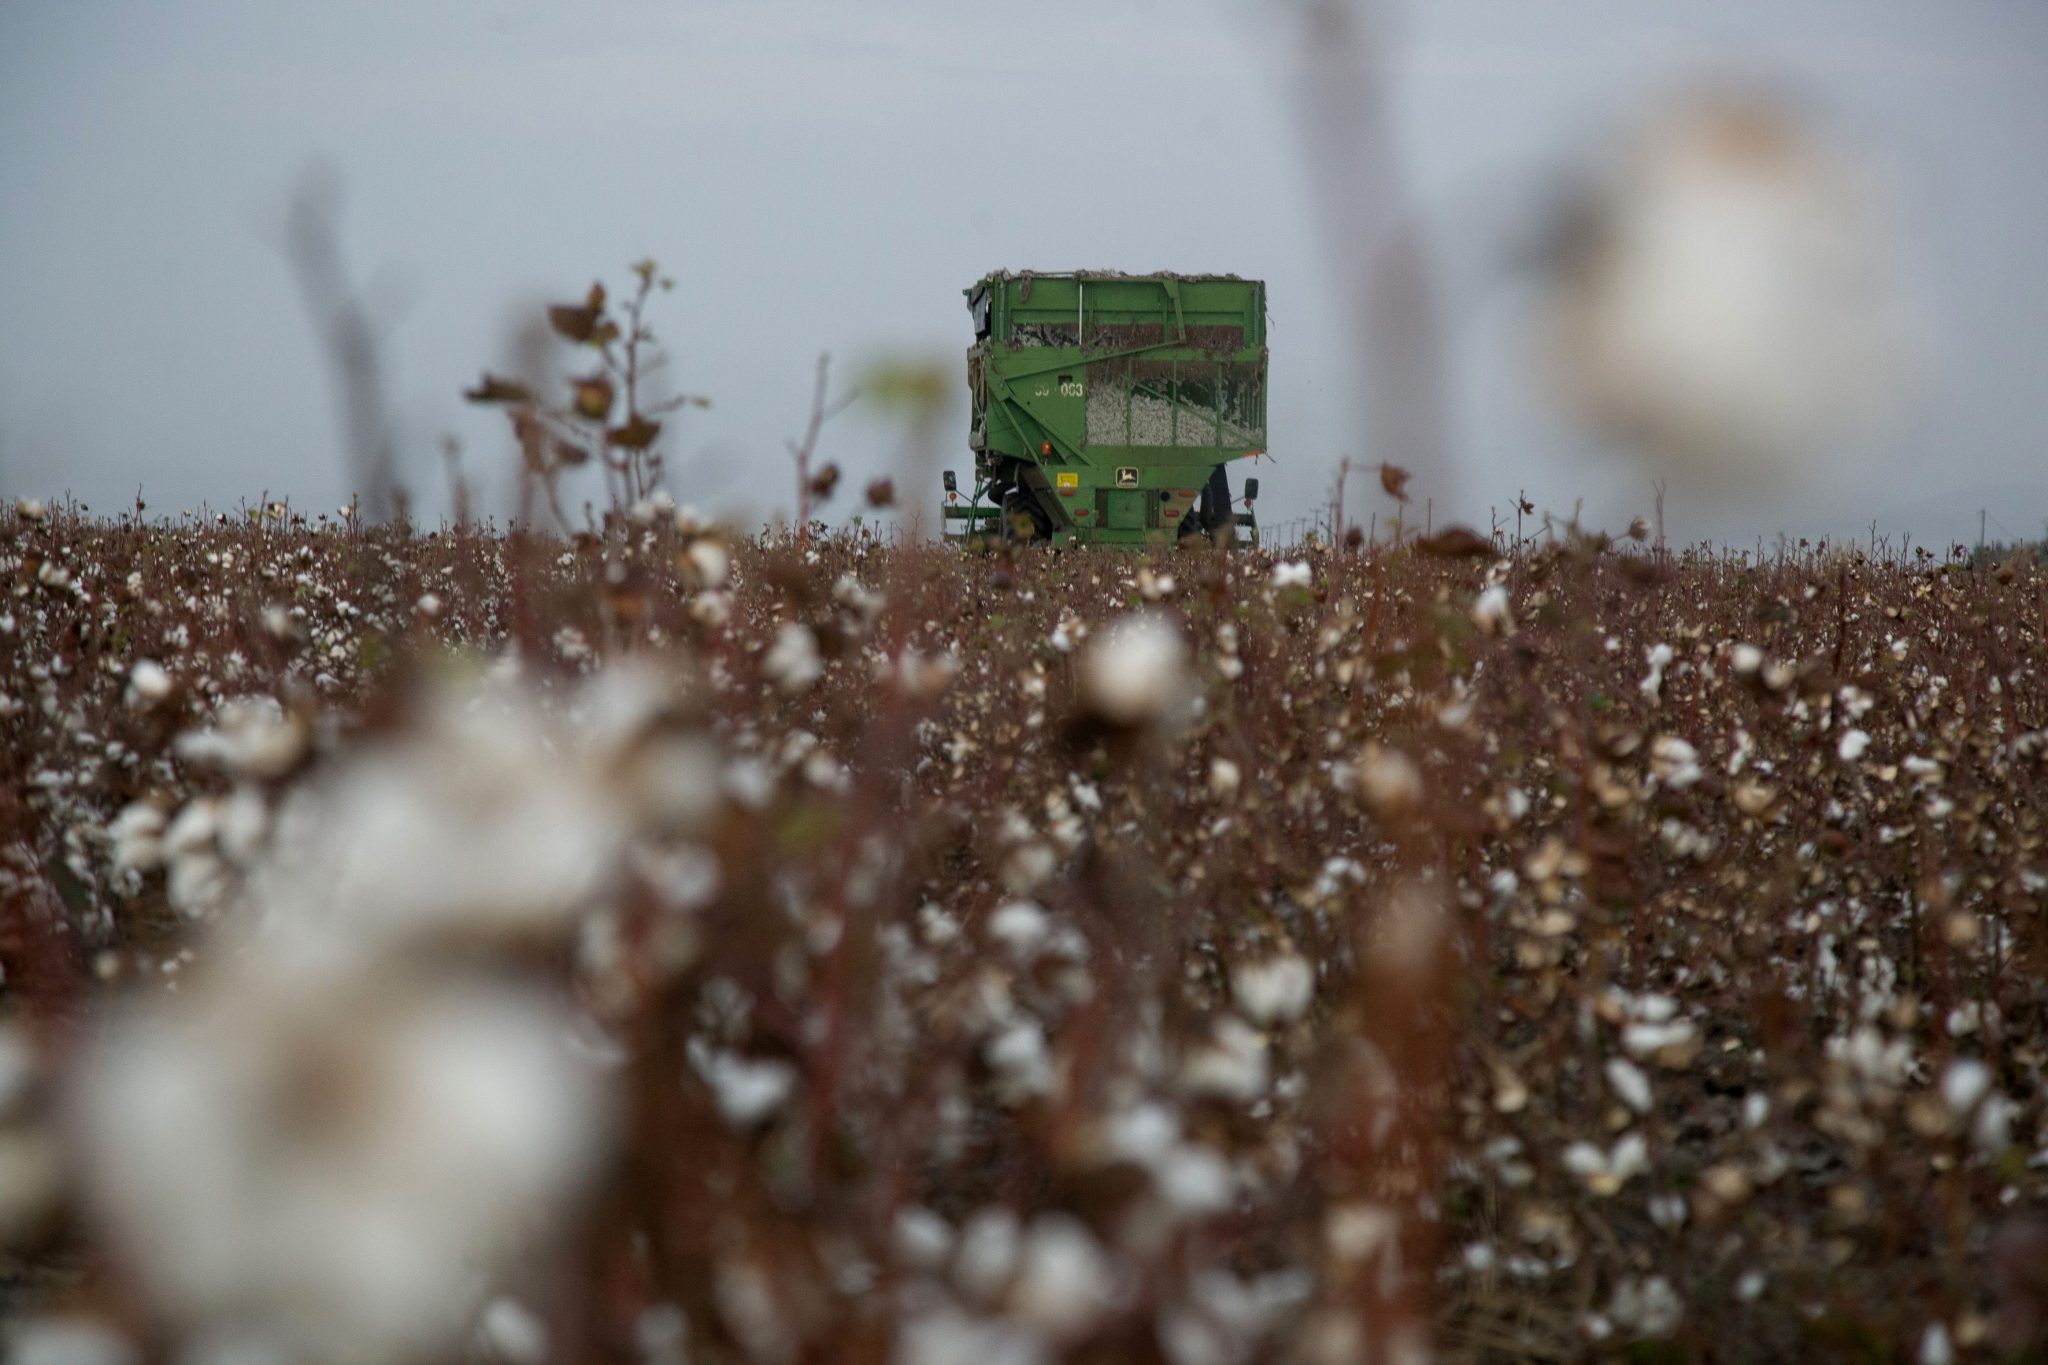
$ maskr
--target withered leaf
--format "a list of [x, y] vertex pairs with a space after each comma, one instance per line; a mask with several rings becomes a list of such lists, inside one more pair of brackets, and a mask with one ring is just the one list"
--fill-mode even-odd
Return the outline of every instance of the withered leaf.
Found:
[[633, 450], [643, 450], [650, 446], [661, 430], [661, 422], [636, 414], [625, 422], [610, 429], [607, 434], [608, 444], [615, 447]]
[[553, 329], [564, 338], [574, 342], [583, 343], [590, 341], [598, 325], [599, 316], [597, 311], [586, 307], [573, 305], [553, 305], [548, 308], [548, 319]]
[[531, 402], [533, 395], [527, 385], [484, 372], [477, 385], [464, 391], [463, 397], [468, 401], [483, 404], [518, 403]]

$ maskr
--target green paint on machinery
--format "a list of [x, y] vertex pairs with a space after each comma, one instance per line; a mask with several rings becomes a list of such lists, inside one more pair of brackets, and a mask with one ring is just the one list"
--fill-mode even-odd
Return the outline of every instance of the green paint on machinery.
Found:
[[1004, 536], [1063, 544], [1154, 544], [1192, 535], [1256, 543], [1256, 478], [1246, 480], [1240, 507], [1232, 505], [1225, 465], [1265, 452], [1267, 351], [1264, 283], [1230, 276], [1081, 272], [1054, 274], [1002, 272], [986, 276], [965, 291], [977, 338], [967, 354], [975, 485], [964, 501], [953, 472], [946, 471], [943, 525], [950, 539]]

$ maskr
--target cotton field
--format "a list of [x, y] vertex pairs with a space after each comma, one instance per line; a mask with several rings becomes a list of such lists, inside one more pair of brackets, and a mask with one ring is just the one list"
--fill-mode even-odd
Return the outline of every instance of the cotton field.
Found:
[[21, 1362], [944, 1362], [1690, 1359], [1995, 1360], [2048, 1349], [2047, 577], [2031, 562], [1879, 562], [1852, 551], [1664, 555], [1575, 536], [1461, 558], [1375, 551], [970, 554], [856, 532], [735, 534], [661, 501], [575, 540], [470, 527], [411, 533], [275, 507], [165, 524], [19, 505], [0, 538], [0, 1315]]

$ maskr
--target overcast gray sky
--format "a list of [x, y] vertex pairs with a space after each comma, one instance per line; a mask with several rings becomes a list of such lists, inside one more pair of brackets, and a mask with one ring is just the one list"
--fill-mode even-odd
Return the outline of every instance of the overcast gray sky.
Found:
[[[657, 312], [682, 386], [715, 402], [678, 423], [669, 446], [677, 496], [750, 517], [788, 506], [785, 438], [802, 427], [816, 354], [828, 349], [849, 376], [882, 357], [927, 357], [957, 370], [969, 334], [960, 288], [993, 267], [1224, 270], [1269, 281], [1273, 391], [1263, 513], [1270, 522], [1307, 513], [1325, 493], [1336, 458], [1356, 451], [1357, 357], [1348, 351], [1291, 96], [1293, 38], [1280, 6], [1220, 0], [973, 5], [927, 0], [604, 0], [576, 5], [454, 0], [21, 0], [0, 8], [0, 489], [119, 507], [140, 487], [155, 511], [283, 495], [325, 509], [347, 496], [329, 377], [279, 245], [286, 203], [311, 166], [325, 163], [344, 186], [345, 247], [387, 329], [383, 353], [406, 476], [430, 512], [443, 503], [437, 439], [459, 433], [473, 475], [508, 490], [510, 455], [498, 425], [457, 398], [482, 367], [506, 364], [514, 316], [653, 254], [679, 281]], [[1979, 505], [2007, 536], [2040, 535], [2048, 506], [2048, 6], [2037, 0], [1433, 0], [1397, 8], [1393, 91], [1400, 149], [1445, 272], [1459, 479], [1438, 504], [1479, 523], [1523, 487], [1538, 504], [1614, 522], [1649, 507], [1647, 483], [1553, 413], [1527, 376], [1523, 294], [1496, 262], [1532, 220], [1555, 173], [1658, 92], [1710, 73], [1758, 73], [1797, 93], [1883, 173], [1894, 194], [1929, 361], [1909, 424], [1878, 445], [1834, 456], [1802, 489], [1729, 505], [1671, 489], [1672, 534], [1746, 537], [1859, 529], [1875, 516], [1923, 541], [1974, 535]], [[902, 443], [891, 421], [856, 407], [826, 432], [825, 451], [858, 480], [887, 469]], [[964, 471], [964, 403], [949, 417], [944, 452]]]

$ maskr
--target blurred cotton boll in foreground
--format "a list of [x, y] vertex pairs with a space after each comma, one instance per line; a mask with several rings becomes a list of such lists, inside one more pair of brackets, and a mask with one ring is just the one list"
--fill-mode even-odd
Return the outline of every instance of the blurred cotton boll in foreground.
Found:
[[258, 1340], [299, 1360], [391, 1360], [429, 1354], [454, 1338], [473, 1312], [474, 1276], [539, 1228], [590, 1171], [609, 1125], [601, 1084], [567, 1048], [568, 1014], [543, 996], [480, 980], [424, 976], [397, 963], [311, 988], [293, 972], [272, 975], [260, 943], [191, 991], [119, 1019], [89, 1054], [74, 1101], [90, 1203], [128, 1267], [169, 1322]]
[[651, 673], [614, 668], [584, 684], [567, 708], [552, 706], [520, 683], [500, 681], [476, 690], [447, 688], [424, 701], [411, 728], [388, 741], [367, 745], [294, 794], [279, 814], [274, 855], [251, 878], [249, 900], [267, 920], [300, 920], [300, 935], [280, 940], [279, 950], [322, 942], [340, 951], [382, 951], [384, 944], [428, 938], [485, 939], [559, 935], [615, 879], [628, 838], [643, 825], [694, 824], [716, 806], [717, 759], [709, 742], [666, 723], [666, 695]]
[[1901, 289], [1872, 194], [1853, 163], [1787, 108], [1755, 96], [1719, 92], [1681, 100], [1648, 122], [1565, 215], [1549, 260], [1547, 343], [1551, 374], [1573, 406], [1603, 433], [1688, 489], [1709, 492], [1764, 488], [1790, 480], [1804, 461], [1881, 427], [1891, 413], [1907, 350]]
[[1092, 715], [1114, 726], [1134, 727], [1180, 720], [1192, 696], [1188, 645], [1172, 619], [1154, 610], [1129, 614], [1113, 622], [1092, 641], [1080, 660], [1079, 677], [1082, 701]]
[[632, 838], [694, 829], [719, 802], [717, 746], [680, 712], [671, 684], [653, 667], [618, 666], [555, 698], [513, 676], [429, 691], [398, 730], [382, 733], [306, 776], [282, 801], [268, 838], [248, 841], [246, 873], [222, 891], [223, 924], [203, 970], [180, 978], [178, 991], [113, 1018], [78, 1066], [69, 1097], [86, 1200], [119, 1257], [169, 1325], [199, 1335], [253, 1341], [298, 1361], [343, 1362], [426, 1358], [445, 1350], [470, 1320], [493, 1266], [563, 1214], [610, 1144], [612, 1087], [577, 1040], [588, 1033], [562, 996], [530, 984], [531, 962], [506, 949], [566, 945], [613, 888]]

